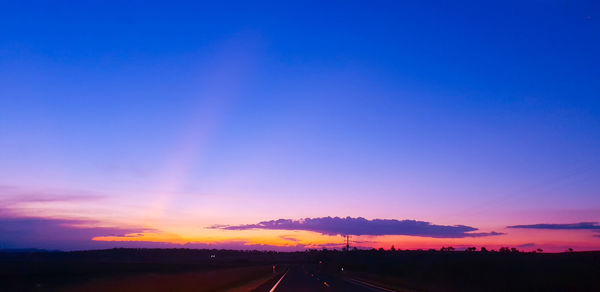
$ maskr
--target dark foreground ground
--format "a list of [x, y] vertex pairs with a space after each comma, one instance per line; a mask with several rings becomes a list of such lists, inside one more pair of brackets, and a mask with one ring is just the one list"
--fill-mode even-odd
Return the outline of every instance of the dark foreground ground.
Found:
[[111, 249], [105, 250], [70, 252], [44, 252], [40, 251], [12, 252], [0, 252], [0, 291], [250, 291], [269, 291], [278, 283], [276, 291], [507, 291], [600, 291], [600, 252], [583, 252], [548, 254], [486, 252], [430, 251], [312, 251], [291, 253], [230, 251], [225, 250], [153, 249]]

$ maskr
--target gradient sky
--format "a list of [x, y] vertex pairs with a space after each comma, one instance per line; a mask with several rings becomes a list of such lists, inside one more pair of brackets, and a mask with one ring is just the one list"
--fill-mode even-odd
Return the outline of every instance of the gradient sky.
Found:
[[[288, 229], [258, 223], [281, 219], [317, 218], [311, 222], [330, 222], [322, 217], [341, 216], [342, 229], [354, 235], [352, 244], [365, 247], [438, 248], [443, 245], [538, 248], [554, 251], [600, 249], [600, 197], [600, 5], [595, 1], [504, 1], [497, 3], [450, 1], [314, 1], [241, 2], [216, 5], [202, 3], [133, 1], [18, 1], [0, 4], [0, 248], [40, 248], [77, 249], [122, 246], [173, 246], [300, 250], [309, 247], [339, 247], [344, 238], [333, 231], [319, 232], [293, 220]], [[444, 230], [461, 224], [487, 236], [441, 236], [419, 229], [418, 234], [403, 234], [402, 219], [428, 222]], [[382, 223], [373, 219], [396, 220], [389, 234], [366, 235], [357, 231]], [[364, 217], [371, 225], [360, 225], [347, 217]]]

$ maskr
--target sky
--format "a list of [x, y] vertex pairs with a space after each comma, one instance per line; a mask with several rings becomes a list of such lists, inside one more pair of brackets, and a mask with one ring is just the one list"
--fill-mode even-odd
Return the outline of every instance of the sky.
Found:
[[496, 248], [504, 246], [551, 251], [600, 249], [600, 7], [595, 1], [507, 1], [488, 3], [461, 1], [250, 1], [225, 3], [129, 1], [23, 1], [0, 3], [0, 247], [72, 250], [118, 247], [169, 247], [298, 250], [309, 248], [341, 248], [350, 234], [351, 245], [363, 248], [394, 246], [403, 249], [481, 246]]

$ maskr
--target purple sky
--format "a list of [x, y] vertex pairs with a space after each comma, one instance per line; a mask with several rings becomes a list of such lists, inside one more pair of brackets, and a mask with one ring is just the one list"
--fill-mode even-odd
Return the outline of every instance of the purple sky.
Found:
[[[106, 245], [171, 244], [274, 246], [285, 249], [340, 243], [344, 239], [338, 234], [353, 233], [364, 245], [417, 247], [453, 244], [521, 245], [531, 243], [559, 251], [569, 247], [598, 250], [600, 245], [595, 222], [600, 222], [600, 53], [600, 10], [595, 2], [552, 1], [547, 3], [502, 2], [473, 4], [458, 2], [304, 2], [213, 4], [92, 2], [63, 4], [42, 1], [33, 5], [9, 3], [0, 6], [0, 147], [0, 247], [92, 248]], [[281, 218], [287, 225], [274, 227]]]

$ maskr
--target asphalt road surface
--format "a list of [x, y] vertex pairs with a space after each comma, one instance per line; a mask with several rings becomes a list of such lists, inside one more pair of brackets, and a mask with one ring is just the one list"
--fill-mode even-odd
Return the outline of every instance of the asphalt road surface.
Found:
[[259, 292], [279, 292], [312, 291], [347, 292], [388, 292], [393, 290], [382, 289], [366, 286], [369, 284], [363, 284], [347, 279], [343, 279], [339, 277], [322, 273], [318, 273], [309, 267], [301, 265], [296, 266], [292, 266], [281, 276], [261, 286], [254, 291]]

